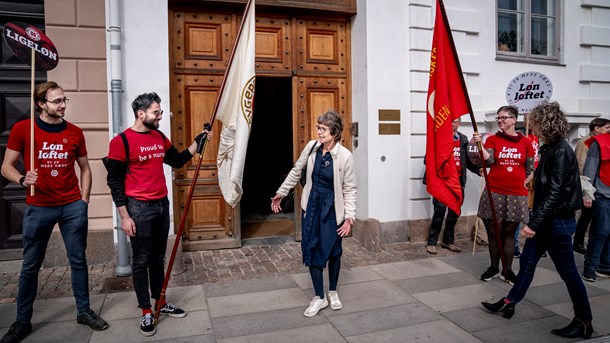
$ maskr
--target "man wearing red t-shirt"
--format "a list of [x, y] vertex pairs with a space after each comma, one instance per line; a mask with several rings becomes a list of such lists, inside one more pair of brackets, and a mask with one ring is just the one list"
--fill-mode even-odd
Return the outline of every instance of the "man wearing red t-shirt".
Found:
[[[34, 168], [30, 164], [30, 132], [31, 120], [18, 121], [11, 130], [1, 171], [5, 178], [28, 189], [26, 200], [27, 206], [23, 222], [23, 262], [19, 282], [16, 320], [3, 338], [1, 342], [19, 342], [31, 331], [31, 320], [37, 289], [38, 274], [44, 259], [48, 242], [54, 226], [58, 224], [65, 244], [72, 274], [72, 286], [77, 308], [77, 323], [90, 326], [93, 330], [105, 330], [109, 325], [90, 309], [88, 285], [88, 270], [85, 252], [87, 243], [88, 220], [87, 215], [92, 179], [84, 136], [82, 130], [64, 119], [67, 102], [63, 89], [54, 82], [46, 82], [37, 86], [34, 94], [36, 109], [40, 114], [35, 120], [34, 131]], [[26, 171], [24, 176], [16, 167], [22, 155]], [[80, 183], [75, 171], [75, 162], [80, 167]], [[34, 195], [29, 189], [35, 187]]]
[[[431, 254], [437, 254], [437, 243], [443, 223], [443, 219], [445, 219], [445, 224], [441, 247], [449, 250], [453, 252], [460, 252], [461, 250], [454, 242], [454, 231], [459, 215], [450, 209], [444, 204], [433, 197], [432, 201], [434, 210], [429, 229], [426, 251]], [[461, 123], [461, 118], [459, 117], [452, 121], [453, 143], [453, 158], [459, 177], [463, 193], [467, 178], [466, 175], [466, 169], [478, 175], [480, 168], [473, 163], [468, 156], [467, 152], [468, 144], [468, 138], [457, 130]]]
[[[122, 222], [121, 226], [126, 235], [130, 237], [132, 249], [133, 282], [138, 302], [138, 307], [142, 309], [142, 317], [140, 323], [140, 333], [146, 337], [156, 334], [155, 319], [152, 311], [151, 298], [159, 300], [164, 278], [164, 261], [170, 224], [168, 192], [163, 169], [163, 163], [179, 169], [200, 149], [204, 139], [209, 138], [208, 131], [204, 130], [186, 150], [179, 152], [158, 128], [163, 112], [160, 107], [161, 99], [155, 92], [140, 94], [131, 104], [135, 117], [135, 124], [123, 132], [128, 143], [128, 153], [122, 137], [117, 136], [110, 142], [107, 167], [108, 171], [107, 181]], [[165, 301], [161, 308], [161, 314], [177, 317], [186, 317], [186, 312]]]

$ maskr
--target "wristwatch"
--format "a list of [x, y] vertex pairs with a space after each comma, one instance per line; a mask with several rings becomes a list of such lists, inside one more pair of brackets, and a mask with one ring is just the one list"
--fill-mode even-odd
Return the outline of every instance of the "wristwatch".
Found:
[[19, 183], [22, 187], [27, 188], [24, 184], [25, 178], [25, 176], [24, 176], [19, 179]]

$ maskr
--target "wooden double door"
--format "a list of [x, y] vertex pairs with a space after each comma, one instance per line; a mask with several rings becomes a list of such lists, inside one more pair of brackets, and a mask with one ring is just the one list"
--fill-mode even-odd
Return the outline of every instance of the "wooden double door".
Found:
[[[257, 96], [254, 101], [253, 130], [258, 116], [274, 115], [291, 121], [292, 134], [275, 144], [292, 147], [292, 162], [296, 159], [309, 140], [317, 138], [316, 117], [332, 108], [343, 117], [345, 126], [341, 143], [351, 150], [350, 67], [350, 21], [348, 17], [334, 16], [301, 17], [291, 14], [266, 13], [257, 9], [256, 18], [256, 76], [271, 81], [280, 77], [283, 85], [290, 85], [292, 91], [279, 93], [284, 97], [289, 96], [290, 109], [283, 108], [281, 113], [257, 112]], [[194, 135], [210, 119], [243, 13], [243, 8], [225, 9], [212, 7], [192, 9], [170, 8], [169, 17], [171, 84], [172, 140], [179, 149], [184, 148], [192, 142]], [[206, 149], [186, 222], [184, 233], [184, 246], [186, 250], [195, 250], [237, 247], [241, 246], [241, 228], [240, 205], [232, 208], [224, 201], [218, 185], [216, 161], [221, 123], [216, 121], [213, 125], [215, 134]], [[178, 227], [197, 161], [193, 160], [175, 173], [174, 184], [175, 226]], [[300, 202], [296, 200], [295, 205], [295, 238], [300, 239]], [[300, 199], [301, 189], [298, 185], [293, 199]], [[268, 146], [269, 154], [273, 154], [273, 146]], [[265, 162], [259, 166], [264, 171]], [[257, 82], [257, 93], [261, 93]]]

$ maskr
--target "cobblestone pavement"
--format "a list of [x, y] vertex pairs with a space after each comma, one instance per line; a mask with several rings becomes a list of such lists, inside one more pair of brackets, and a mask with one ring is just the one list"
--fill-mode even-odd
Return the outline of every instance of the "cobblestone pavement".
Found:
[[[189, 252], [183, 252], [184, 272], [172, 276], [169, 287], [196, 285], [231, 281], [235, 280], [260, 278], [290, 273], [308, 272], [308, 268], [302, 265], [300, 244], [289, 237], [276, 237], [272, 238], [243, 240], [243, 248]], [[373, 252], [366, 250], [355, 238], [346, 238], [343, 242], [342, 268], [346, 268], [420, 259], [431, 257], [425, 250], [425, 243], [394, 243], [384, 245], [381, 252]], [[90, 266], [89, 281], [91, 295], [132, 290], [130, 277], [115, 277], [115, 262]], [[42, 268], [39, 276], [38, 299], [47, 299], [71, 296], [71, 280], [69, 267]], [[14, 302], [17, 295], [19, 271], [5, 272], [0, 270], [0, 303]], [[467, 240], [455, 242], [462, 250], [461, 254], [472, 253], [472, 242]], [[439, 247], [437, 257], [448, 256], [455, 254]], [[486, 247], [477, 246], [477, 251], [486, 251]], [[121, 286], [109, 287], [110, 281]]]

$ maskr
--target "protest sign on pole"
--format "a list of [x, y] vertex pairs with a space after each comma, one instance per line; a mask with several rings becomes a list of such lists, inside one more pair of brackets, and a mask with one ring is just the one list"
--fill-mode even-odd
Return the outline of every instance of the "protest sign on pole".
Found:
[[[45, 71], [54, 69], [57, 65], [59, 61], [59, 56], [53, 42], [44, 33], [34, 26], [21, 22], [10, 22], [4, 25], [3, 36], [5, 41], [15, 56], [24, 63], [31, 66], [31, 112], [30, 116], [31, 120], [30, 131], [30, 170], [35, 170], [34, 155], [34, 134], [35, 116], [34, 118], [35, 106], [34, 92], [35, 84], [35, 71], [40, 70]], [[34, 195], [34, 187], [33, 184], [30, 188], [31, 195]]]

